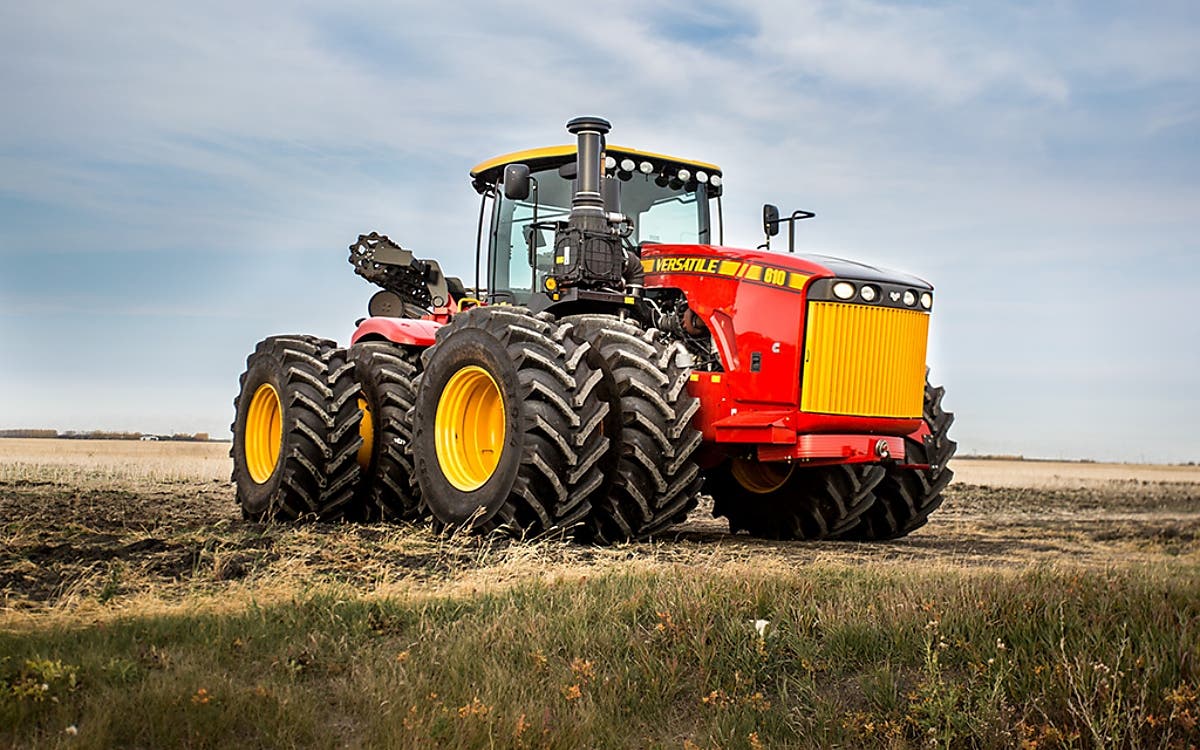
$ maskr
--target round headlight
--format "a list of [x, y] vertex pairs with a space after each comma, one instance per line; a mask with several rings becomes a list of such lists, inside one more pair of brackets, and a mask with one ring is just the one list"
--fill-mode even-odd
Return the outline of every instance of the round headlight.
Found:
[[833, 294], [840, 299], [845, 300], [851, 299], [854, 295], [856, 290], [854, 285], [851, 282], [841, 281], [834, 284], [832, 288]]
[[651, 162], [647, 161], [642, 161], [638, 166], [639, 171], [644, 174], [649, 174], [653, 172], [654, 168]]
[[636, 166], [635, 161], [629, 158], [624, 158], [620, 163], [620, 169], [625, 172], [633, 172]]
[[691, 174], [690, 170], [684, 169], [679, 169], [676, 174], [677, 179], [683, 182], [687, 182], [691, 178]]
[[707, 173], [703, 171], [697, 171], [695, 177], [698, 183], [704, 183], [708, 182], [709, 177]]
[[615, 158], [611, 156], [605, 156], [605, 166], [606, 170], [611, 170], [615, 168], [617, 164], [617, 162]]
[[932, 305], [932, 294], [929, 292], [923, 292], [920, 296], [920, 301], [923, 308], [927, 309], [931, 309]]
[[867, 284], [860, 289], [860, 296], [864, 301], [871, 302], [875, 301], [878, 295], [876, 288]]
[[903, 297], [903, 301], [906, 306], [911, 306], [915, 305], [917, 300], [916, 295], [913, 291], [909, 290], [905, 290]]
[[720, 187], [722, 183], [722, 179], [720, 175], [712, 175], [710, 178], [710, 184], [714, 187]]

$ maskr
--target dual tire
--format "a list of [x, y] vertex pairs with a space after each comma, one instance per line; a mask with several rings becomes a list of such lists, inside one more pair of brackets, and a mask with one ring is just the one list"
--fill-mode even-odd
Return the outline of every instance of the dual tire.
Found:
[[822, 540], [836, 536], [855, 526], [875, 501], [873, 490], [884, 478], [885, 470], [877, 465], [842, 465], [807, 468], [780, 462], [764, 463], [746, 459], [735, 458], [709, 471], [706, 480], [706, 490], [714, 499], [713, 516], [727, 518], [732, 532], [744, 531], [755, 537], [785, 540]]
[[605, 315], [573, 316], [558, 320], [509, 306], [468, 310], [439, 331], [437, 344], [426, 352], [412, 414], [414, 474], [429, 510], [441, 523], [484, 531], [500, 529], [521, 536], [558, 532], [600, 544], [649, 537], [684, 519], [697, 502], [701, 475], [692, 457], [702, 437], [690, 424], [699, 402], [685, 391], [689, 372], [682, 347], [634, 323]]
[[411, 451], [412, 425], [409, 418], [415, 395], [415, 382], [420, 370], [420, 353], [386, 341], [368, 341], [354, 344], [349, 350], [349, 357], [355, 368], [355, 376], [361, 388], [358, 404], [363, 414], [361, 431], [364, 441], [357, 455], [358, 464], [363, 474], [359, 487], [357, 500], [367, 518], [389, 521], [416, 521], [428, 515], [413, 476]]
[[331, 341], [308, 336], [274, 336], [259, 343], [247, 361], [235, 407], [232, 453], [237, 500], [246, 518], [254, 520], [298, 520], [304, 518], [331, 520], [357, 517], [356, 489], [359, 478], [357, 455], [363, 440], [359, 430], [362, 417], [357, 401], [360, 389], [345, 351]]
[[603, 429], [610, 405], [602, 398], [603, 373], [589, 344], [566, 337], [554, 319], [514, 307], [479, 307], [460, 314], [438, 331], [436, 344], [425, 352], [411, 416], [413, 473], [429, 510], [441, 524], [487, 532], [498, 530], [517, 536], [535, 536], [550, 533], [574, 535], [592, 512], [592, 500], [604, 484], [603, 466], [610, 442]]
[[572, 339], [590, 344], [599, 354], [610, 415], [606, 430], [614, 439], [611, 462], [603, 492], [594, 500], [595, 508], [580, 536], [587, 540], [602, 543], [649, 538], [684, 520], [698, 502], [701, 477], [694, 456], [703, 436], [691, 424], [700, 402], [687, 391], [691, 362], [683, 346], [654, 329], [646, 329], [634, 321], [609, 315], [591, 314], [564, 317], [563, 325]]
[[957, 446], [947, 435], [954, 416], [940, 406], [945, 390], [925, 384], [924, 418], [928, 431], [923, 440], [906, 439], [906, 462], [927, 465], [925, 469], [867, 464], [807, 468], [778, 462], [764, 463], [746, 459], [732, 459], [707, 472], [705, 489], [714, 499], [713, 516], [727, 518], [732, 532], [745, 531], [754, 536], [776, 539], [878, 541], [900, 538], [925, 525], [930, 514], [942, 504], [942, 492], [954, 475], [947, 465]]
[[926, 469], [890, 467], [874, 491], [875, 501], [862, 515], [858, 523], [841, 535], [844, 539], [860, 541], [880, 541], [901, 538], [925, 525], [929, 517], [943, 503], [943, 491], [954, 476], [948, 465], [956, 450], [956, 443], [948, 438], [949, 429], [954, 420], [954, 414], [942, 408], [943, 388], [930, 386], [927, 382], [924, 399], [924, 419], [929, 433], [921, 440], [906, 439], [906, 460], [912, 463], [928, 465]]

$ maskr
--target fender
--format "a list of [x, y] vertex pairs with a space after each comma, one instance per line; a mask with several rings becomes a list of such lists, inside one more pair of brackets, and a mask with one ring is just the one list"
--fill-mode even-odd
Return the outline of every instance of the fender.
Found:
[[369, 317], [359, 324], [351, 338], [351, 344], [364, 340], [386, 340], [401, 345], [427, 347], [434, 345], [436, 331], [444, 324], [433, 320], [385, 317]]

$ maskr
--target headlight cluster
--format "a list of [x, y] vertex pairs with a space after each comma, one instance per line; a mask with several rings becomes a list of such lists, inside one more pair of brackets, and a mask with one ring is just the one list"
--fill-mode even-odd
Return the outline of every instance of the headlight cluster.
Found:
[[669, 166], [661, 168], [648, 160], [637, 161], [629, 157], [622, 157], [619, 161], [616, 157], [605, 155], [605, 171], [614, 172], [621, 180], [628, 180], [635, 172], [648, 176], [656, 174], [656, 183], [663, 187], [670, 185], [674, 188], [678, 189], [692, 182], [709, 185], [713, 188], [720, 188], [722, 181], [721, 176], [701, 170], [693, 171], [685, 166], [672, 170]]
[[[849, 301], [857, 297], [868, 304], [883, 300], [883, 290], [875, 284], [857, 284], [853, 282], [843, 280], [833, 283], [832, 292], [837, 299]], [[901, 300], [906, 307], [915, 307], [919, 304], [921, 308], [928, 310], [932, 309], [933, 298], [931, 293], [927, 291], [919, 293], [910, 289], [902, 292], [890, 292], [889, 295], [894, 302]]]

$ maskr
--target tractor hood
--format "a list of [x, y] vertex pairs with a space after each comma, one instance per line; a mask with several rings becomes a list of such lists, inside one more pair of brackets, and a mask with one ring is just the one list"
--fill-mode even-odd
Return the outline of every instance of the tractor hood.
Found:
[[825, 255], [784, 253], [764, 250], [714, 246], [643, 243], [641, 250], [642, 263], [645, 273], [713, 273], [724, 276], [727, 268], [732, 272], [731, 262], [785, 270], [792, 273], [787, 277], [790, 281], [797, 273], [805, 279], [836, 277], [859, 281], [898, 285], [922, 291], [932, 291], [933, 287], [929, 282], [910, 274]]
[[930, 283], [916, 276], [902, 272], [881, 268], [858, 262], [824, 255], [806, 254], [798, 257], [814, 265], [822, 267], [835, 276], [865, 281], [888, 282], [928, 290], [934, 289]]

